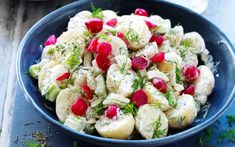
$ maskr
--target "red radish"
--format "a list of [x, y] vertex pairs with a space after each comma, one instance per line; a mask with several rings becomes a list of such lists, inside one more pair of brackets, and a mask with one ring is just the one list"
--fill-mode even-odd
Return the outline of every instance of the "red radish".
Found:
[[56, 44], [57, 40], [56, 36], [54, 35], [53, 35], [49, 36], [49, 37], [46, 41], [44, 45], [46, 46], [51, 45], [52, 45]]
[[164, 40], [164, 37], [160, 35], [152, 35], [152, 36], [149, 41], [150, 42], [156, 42], [159, 47], [163, 42]]
[[148, 17], [149, 15], [147, 11], [143, 9], [139, 8], [137, 8], [134, 13], [136, 15], [144, 16]]
[[151, 61], [155, 63], [160, 63], [164, 61], [165, 57], [165, 56], [164, 52], [160, 52], [156, 53], [152, 58], [151, 56]]
[[70, 78], [70, 73], [68, 72], [65, 73], [56, 78], [57, 81], [62, 81]]
[[123, 33], [121, 32], [117, 32], [117, 37], [121, 38], [125, 43], [127, 46], [129, 44], [128, 41], [125, 37]]
[[167, 85], [165, 81], [163, 79], [159, 78], [155, 78], [151, 80], [152, 83], [154, 87], [160, 91], [160, 92], [165, 93], [167, 92]]
[[116, 26], [117, 22], [117, 19], [115, 18], [112, 19], [106, 22], [106, 25], [113, 27]]
[[157, 25], [149, 21], [145, 20], [145, 22], [149, 29], [154, 29], [158, 26]]
[[96, 61], [97, 65], [101, 70], [106, 71], [107, 71], [111, 64], [110, 60], [107, 56], [100, 54], [99, 53], [96, 57]]
[[181, 94], [188, 94], [193, 96], [195, 91], [195, 87], [193, 85], [189, 85], [189, 86], [185, 88], [185, 89], [181, 91]]
[[85, 114], [88, 106], [86, 102], [84, 102], [86, 101], [81, 98], [83, 97], [79, 97], [72, 105], [71, 110], [75, 115], [77, 115], [81, 116]]
[[94, 92], [93, 94], [93, 92], [90, 88], [90, 87], [84, 84], [82, 84], [82, 90], [84, 94], [82, 95], [85, 97], [91, 100], [92, 99], [93, 99]]
[[198, 80], [196, 79], [198, 78], [200, 74], [200, 70], [196, 69], [198, 68], [192, 65], [185, 65], [182, 70], [183, 74], [187, 80], [192, 81]]
[[111, 53], [112, 49], [112, 47], [110, 43], [108, 42], [102, 42], [98, 44], [97, 48], [97, 52], [103, 55], [107, 56]]
[[98, 43], [98, 39], [97, 38], [93, 38], [90, 42], [86, 49], [88, 52], [95, 52], [97, 48]]
[[103, 28], [103, 23], [101, 19], [97, 18], [93, 18], [91, 19], [87, 22], [85, 22], [85, 24], [88, 30], [93, 33], [97, 33], [101, 31]]
[[141, 107], [139, 106], [143, 105], [147, 103], [147, 97], [146, 93], [142, 90], [140, 90], [142, 89], [138, 90], [135, 92], [134, 93], [131, 98], [131, 100], [137, 107]]
[[115, 118], [113, 117], [117, 116], [118, 112], [118, 107], [114, 105], [112, 105], [108, 106], [108, 107], [105, 111], [105, 116], [110, 119]]
[[148, 64], [148, 61], [143, 57], [140, 56], [132, 58], [132, 68], [135, 70], [141, 70], [147, 68]]

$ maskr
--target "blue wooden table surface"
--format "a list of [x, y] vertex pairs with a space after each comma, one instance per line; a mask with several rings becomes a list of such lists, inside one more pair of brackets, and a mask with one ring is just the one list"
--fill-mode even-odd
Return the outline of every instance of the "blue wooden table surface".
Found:
[[[73, 147], [75, 141], [79, 147], [88, 146], [93, 146], [75, 140], [62, 132], [50, 124], [39, 115], [30, 103], [27, 102], [16, 81], [15, 72], [15, 60], [18, 44], [27, 30], [40, 18], [54, 9], [64, 4], [57, 1], [39, 2], [22, 2], [8, 1], [0, 0], [0, 78], [0, 119], [1, 117], [0, 125], [2, 129], [1, 136], [2, 147], [8, 146], [17, 147], [24, 146], [23, 143], [32, 139], [31, 133], [37, 131], [47, 134], [48, 138], [47, 143], [52, 146], [57, 147]], [[214, 23], [229, 37], [232, 42], [235, 42], [235, 32], [234, 28], [235, 20], [235, 15], [234, 10], [235, 4], [235, 0], [210, 0], [208, 9], [202, 15]], [[220, 124], [217, 122], [212, 125], [213, 127], [214, 133], [209, 143], [209, 146], [224, 146], [229, 147], [235, 146], [235, 143], [227, 141], [218, 144], [217, 140], [219, 133], [223, 130], [235, 128], [235, 125], [231, 126], [227, 125], [226, 115], [235, 115], [235, 101], [233, 103], [219, 120]], [[198, 146], [197, 141], [202, 132], [198, 133], [198, 134], [167, 146]], [[5, 40], [11, 41], [13, 43], [8, 45]], [[6, 17], [2, 19], [5, 13]]]

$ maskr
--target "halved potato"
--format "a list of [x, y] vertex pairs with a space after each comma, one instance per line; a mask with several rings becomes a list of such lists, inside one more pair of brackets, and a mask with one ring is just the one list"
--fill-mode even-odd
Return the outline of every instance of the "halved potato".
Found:
[[128, 115], [121, 115], [116, 118], [112, 119], [110, 119], [104, 116], [100, 116], [102, 117], [96, 122], [95, 127], [99, 134], [104, 137], [119, 139], [127, 139], [133, 131], [134, 129], [134, 124], [135, 122], [133, 116], [130, 114], [126, 114]]

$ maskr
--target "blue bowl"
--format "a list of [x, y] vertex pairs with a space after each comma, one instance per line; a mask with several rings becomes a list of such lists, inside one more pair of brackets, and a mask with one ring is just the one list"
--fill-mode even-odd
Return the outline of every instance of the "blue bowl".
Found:
[[[32, 27], [24, 37], [20, 45], [17, 58], [17, 77], [25, 96], [28, 100], [44, 118], [65, 132], [76, 138], [86, 142], [88, 142], [104, 146], [130, 146], [128, 145], [143, 146], [147, 145], [152, 146], [163, 145], [169, 143], [188, 137], [198, 132], [208, 126], [219, 118], [232, 102], [234, 98], [235, 84], [235, 57], [233, 47], [227, 38], [217, 27], [207, 20], [199, 15], [189, 10], [179, 6], [165, 2], [150, 0], [145, 1], [139, 0], [112, 0], [112, 3], [108, 0], [96, 1], [89, 1], [81, 0], [82, 1], [75, 2], [65, 6], [49, 14], [43, 18]], [[148, 10], [150, 14], [157, 14], [165, 18], [169, 18], [172, 22], [172, 26], [173, 26], [179, 23], [184, 27], [185, 32], [196, 31], [200, 33], [205, 40], [207, 47], [214, 58], [214, 62], [219, 62], [218, 71], [219, 76], [215, 78], [215, 87], [213, 93], [209, 96], [209, 101], [211, 104], [207, 115], [205, 119], [194, 124], [190, 127], [184, 130], [160, 139], [144, 140], [121, 140], [105, 138], [87, 134], [80, 133], [67, 127], [62, 125], [58, 120], [54, 112], [47, 109], [44, 105], [43, 98], [38, 90], [36, 82], [28, 75], [24, 73], [29, 71], [29, 66], [35, 63], [40, 57], [42, 51], [41, 44], [43, 44], [50, 34], [54, 34], [58, 37], [65, 30], [70, 17], [74, 16], [78, 12], [84, 10], [91, 10], [90, 2], [91, 2], [96, 6], [105, 9], [109, 9], [120, 12], [119, 15], [128, 14], [132, 13], [138, 7]]]

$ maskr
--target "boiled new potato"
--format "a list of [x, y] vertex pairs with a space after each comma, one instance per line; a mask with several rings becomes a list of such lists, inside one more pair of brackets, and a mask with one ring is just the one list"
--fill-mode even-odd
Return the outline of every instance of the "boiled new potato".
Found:
[[134, 130], [134, 126], [135, 122], [133, 116], [130, 114], [126, 114], [128, 115], [121, 115], [116, 118], [112, 119], [110, 119], [104, 116], [100, 116], [102, 117], [96, 122], [95, 127], [99, 134], [104, 137], [119, 139], [127, 139], [133, 131]]
[[88, 11], [82, 11], [78, 13], [74, 16], [75, 17], [70, 18], [70, 20], [68, 24], [68, 30], [79, 29], [87, 30], [86, 29], [85, 22], [89, 20], [92, 16], [92, 13]]
[[143, 56], [147, 59], [150, 60], [151, 56], [152, 58], [157, 52], [158, 54], [158, 47], [156, 43], [157, 42], [150, 42], [152, 43], [148, 43], [144, 48], [137, 52], [136, 53], [135, 57], [136, 56]]
[[164, 19], [161, 17], [157, 15], [151, 15], [149, 19], [151, 19], [149, 20], [157, 24], [157, 33], [164, 34], [169, 32], [171, 28], [171, 23], [169, 19]]
[[69, 114], [73, 112], [71, 112], [71, 107], [73, 103], [80, 95], [81, 97], [80, 91], [77, 89], [72, 89], [68, 88], [61, 90], [61, 91], [57, 97], [56, 102], [56, 109], [55, 107], [56, 113], [58, 117], [61, 122], [64, 122]]
[[136, 128], [144, 138], [149, 139], [156, 138], [160, 138], [166, 136], [168, 131], [168, 120], [164, 113], [158, 108], [156, 106], [148, 105], [150, 104], [145, 104], [139, 108], [137, 115], [135, 118], [135, 126]]
[[169, 121], [169, 124], [170, 128], [181, 129], [182, 129], [190, 125], [194, 120], [197, 114], [197, 110], [195, 102], [192, 96], [187, 94], [184, 94], [177, 98], [177, 103], [176, 107], [169, 110], [165, 113]]
[[184, 34], [184, 31], [182, 26], [175, 26], [175, 27], [170, 29], [169, 31], [165, 36], [170, 42], [172, 47], [178, 47], [180, 44]]
[[142, 48], [148, 43], [150, 38], [151, 38], [151, 33], [149, 30], [149, 29], [145, 23], [144, 18], [136, 15], [130, 16], [125, 15], [127, 16], [123, 16], [119, 17], [117, 26], [117, 30], [123, 33], [128, 41], [128, 46], [131, 50], [136, 51], [140, 50]]
[[112, 49], [112, 53], [111, 53], [114, 57], [119, 55], [123, 55], [128, 56], [128, 49], [125, 43], [121, 38], [115, 36], [111, 36], [110, 34], [109, 39], [110, 37], [110, 42], [109, 42], [111, 45]]
[[213, 74], [210, 69], [206, 66], [204, 65], [202, 65], [197, 68], [200, 70], [200, 74], [198, 78], [195, 82], [195, 94], [196, 96], [194, 97], [196, 101], [197, 100], [200, 101], [200, 102], [202, 105], [206, 103], [207, 99], [207, 96], [211, 94], [215, 84], [215, 80]]
[[88, 68], [82, 67], [81, 67], [73, 73], [72, 78], [74, 79], [73, 86], [79, 88], [81, 88], [82, 84], [86, 84], [87, 78]]

